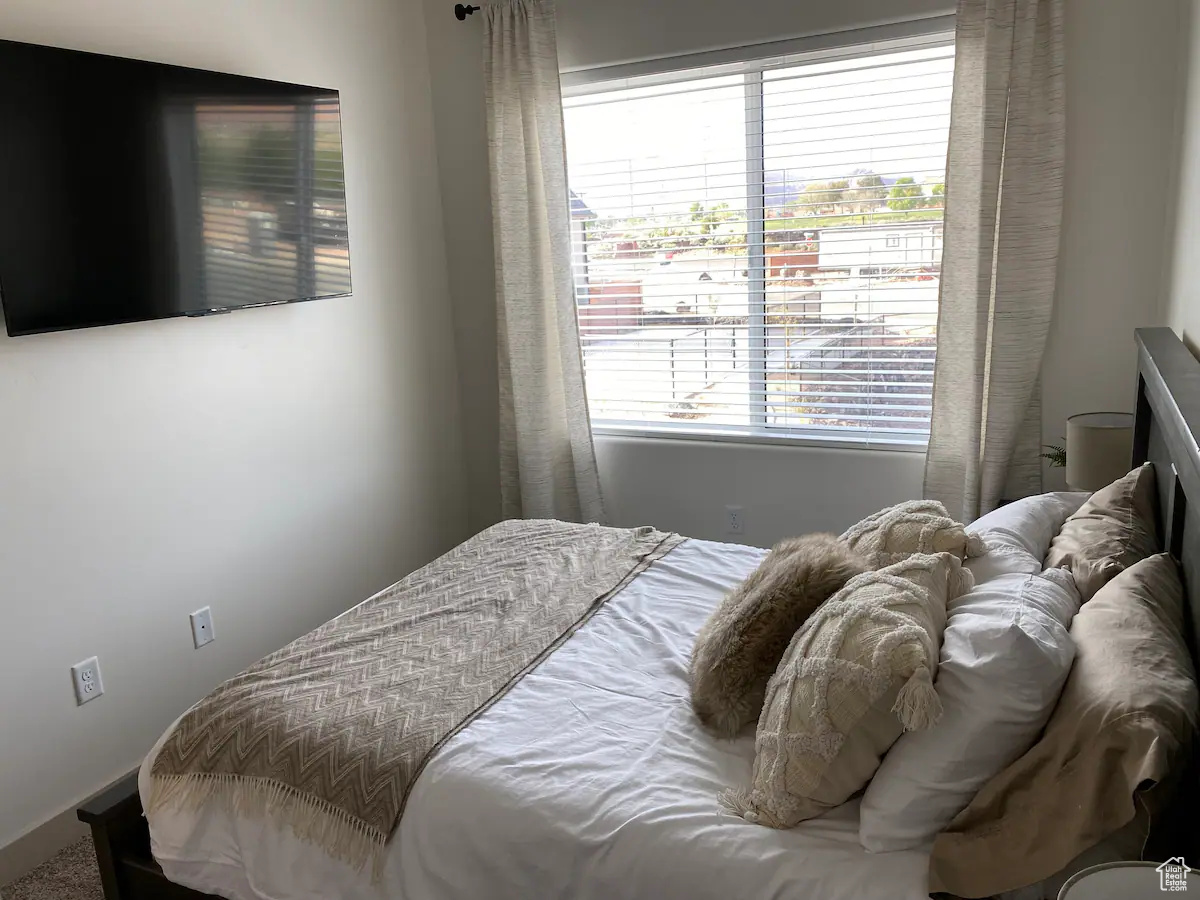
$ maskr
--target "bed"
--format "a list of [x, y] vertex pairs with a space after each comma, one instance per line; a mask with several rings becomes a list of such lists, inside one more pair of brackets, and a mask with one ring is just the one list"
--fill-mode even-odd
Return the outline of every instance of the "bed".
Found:
[[[439, 747], [417, 779], [376, 873], [331, 859], [284, 830], [216, 805], [142, 818], [141, 797], [150, 796], [150, 769], [163, 740], [151, 750], [143, 767], [80, 809], [80, 817], [91, 825], [107, 899], [224, 897], [232, 898], [390, 900], [417, 898], [668, 897], [927, 898], [927, 849], [871, 854], [859, 844], [857, 800], [789, 831], [760, 828], [721, 810], [715, 798], [723, 788], [748, 782], [755, 753], [752, 733], [729, 742], [713, 737], [698, 724], [688, 702], [687, 665], [695, 635], [719, 599], [758, 564], [765, 550], [693, 540], [676, 547], [635, 577], [495, 703]], [[1134, 462], [1153, 461], [1158, 474], [1164, 543], [1182, 563], [1192, 609], [1187, 638], [1195, 654], [1195, 608], [1200, 599], [1200, 511], [1186, 502], [1200, 492], [1200, 366], [1169, 328], [1138, 331], [1139, 370]], [[1175, 835], [1171, 847], [1191, 850], [1189, 835]]]

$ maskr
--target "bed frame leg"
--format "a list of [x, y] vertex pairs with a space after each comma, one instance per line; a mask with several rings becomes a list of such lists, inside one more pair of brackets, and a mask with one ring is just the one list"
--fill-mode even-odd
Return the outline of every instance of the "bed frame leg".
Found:
[[91, 824], [91, 831], [103, 893], [105, 900], [120, 900], [121, 896], [117, 875], [116, 860], [111, 835], [103, 825]]
[[82, 805], [77, 812], [78, 818], [90, 827], [105, 900], [131, 900], [122, 879], [121, 859], [143, 852], [149, 856], [149, 840], [148, 829], [144, 820], [137, 785], [137, 772], [134, 771]]
[[220, 900], [170, 882], [153, 858], [150, 847], [149, 828], [144, 816], [137, 784], [138, 774], [135, 770], [78, 808], [78, 818], [90, 826], [105, 900]]

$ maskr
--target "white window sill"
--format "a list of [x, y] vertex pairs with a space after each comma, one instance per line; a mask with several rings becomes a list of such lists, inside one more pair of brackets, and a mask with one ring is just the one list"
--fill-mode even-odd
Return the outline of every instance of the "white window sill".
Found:
[[927, 449], [927, 438], [908, 440], [878, 438], [857, 440], [843, 435], [825, 437], [817, 433], [784, 432], [779, 434], [757, 433], [715, 429], [707, 430], [690, 426], [686, 428], [674, 428], [670, 426], [636, 425], [621, 425], [607, 423], [593, 425], [593, 434], [599, 436], [667, 440], [679, 440], [819, 449], [900, 452], [924, 454]]

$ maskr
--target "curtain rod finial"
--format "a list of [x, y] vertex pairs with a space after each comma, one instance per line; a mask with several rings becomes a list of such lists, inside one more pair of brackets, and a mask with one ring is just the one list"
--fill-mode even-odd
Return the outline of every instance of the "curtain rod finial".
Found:
[[481, 8], [478, 6], [474, 6], [457, 3], [454, 8], [456, 18], [460, 21], [464, 21], [467, 16], [472, 14]]

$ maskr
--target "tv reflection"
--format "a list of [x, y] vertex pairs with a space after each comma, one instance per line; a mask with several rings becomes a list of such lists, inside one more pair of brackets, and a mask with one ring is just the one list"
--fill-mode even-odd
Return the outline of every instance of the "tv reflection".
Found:
[[287, 98], [216, 98], [190, 102], [187, 116], [168, 116], [168, 144], [176, 144], [168, 154], [176, 240], [177, 292], [185, 310], [199, 312], [340, 295], [351, 292], [350, 256], [338, 96], [313, 95]]

